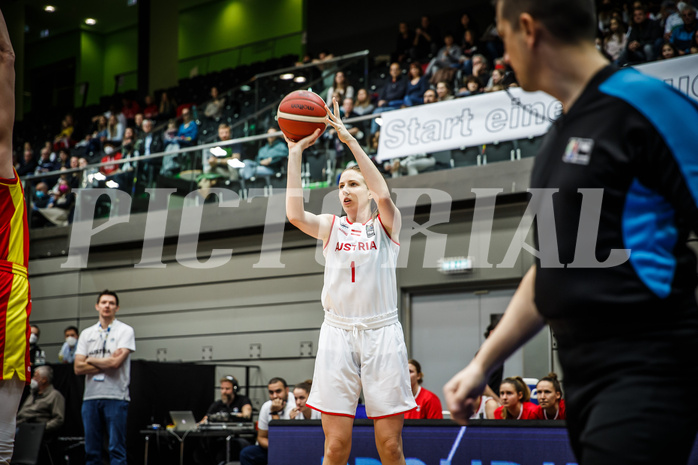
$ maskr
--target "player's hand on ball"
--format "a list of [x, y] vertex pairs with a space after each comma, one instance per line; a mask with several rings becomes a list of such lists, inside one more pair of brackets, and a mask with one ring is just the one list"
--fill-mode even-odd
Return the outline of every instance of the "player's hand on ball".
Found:
[[321, 134], [321, 129], [316, 129], [312, 134], [304, 138], [297, 142], [291, 141], [285, 134], [284, 137], [290, 150], [295, 148], [300, 149], [301, 152], [314, 144]]
[[456, 374], [444, 387], [444, 393], [447, 406], [451, 414], [452, 419], [461, 424], [467, 424], [467, 422], [478, 407], [474, 402], [483, 391], [486, 384], [485, 374], [478, 364], [471, 362], [468, 366]]
[[339, 110], [339, 106], [337, 101], [333, 96], [333, 100], [334, 114], [327, 108], [326, 108], [328, 116], [326, 121], [335, 129], [339, 138], [341, 142], [345, 143], [345, 144], [354, 139], [345, 126], [341, 119]]

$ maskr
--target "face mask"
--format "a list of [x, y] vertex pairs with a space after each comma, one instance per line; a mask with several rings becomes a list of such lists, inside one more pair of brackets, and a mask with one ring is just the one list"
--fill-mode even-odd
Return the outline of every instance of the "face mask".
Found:
[[31, 344], [36, 344], [38, 341], [38, 337], [36, 334], [32, 333], [29, 338], [30, 345]]
[[61, 185], [60, 185], [58, 189], [61, 194], [64, 194], [68, 192], [70, 186], [63, 184]]
[[104, 152], [106, 155], [110, 155], [111, 154], [114, 152], [114, 148], [110, 146], [108, 146], [104, 148]]
[[37, 390], [39, 386], [38, 387], [38, 383], [36, 379], [31, 379], [30, 384], [31, 391], [32, 390]]
[[46, 195], [47, 194], [42, 191], [37, 191], [36, 194], [37, 198], [44, 198]]
[[66, 338], [66, 343], [69, 345], [67, 346], [73, 347], [75, 346], [77, 342], [77, 338], [76, 338], [72, 336]]

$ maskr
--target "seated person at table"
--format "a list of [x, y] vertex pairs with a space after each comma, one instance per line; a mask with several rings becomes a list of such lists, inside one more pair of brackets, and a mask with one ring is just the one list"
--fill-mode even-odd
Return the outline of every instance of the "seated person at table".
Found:
[[[212, 404], [200, 422], [202, 424], [217, 422], [234, 422], [251, 421], [252, 413], [252, 407], [250, 399], [246, 396], [237, 393], [239, 385], [235, 377], [228, 375], [220, 379], [221, 399]], [[228, 445], [225, 437], [205, 437], [199, 443], [194, 452], [194, 459], [197, 464], [216, 464], [224, 462], [226, 457], [226, 449]], [[237, 460], [241, 451], [244, 447], [249, 446], [249, 442], [242, 438], [233, 438], [230, 442], [230, 452], [231, 458]]]
[[418, 407], [404, 414], [404, 419], [443, 419], [441, 402], [435, 394], [421, 387], [424, 375], [421, 371], [421, 366], [418, 361], [411, 359], [408, 363], [412, 392]]
[[562, 393], [561, 386], [556, 373], [552, 372], [539, 381], [536, 387], [537, 397], [539, 405], [538, 405], [535, 418], [547, 420], [562, 420], [566, 419], [566, 412], [565, 403], [562, 397]]
[[268, 462], [268, 456], [269, 438], [268, 433], [270, 421], [280, 419], [290, 419], [290, 413], [295, 407], [295, 400], [292, 394], [289, 394], [289, 390], [286, 382], [283, 378], [275, 377], [269, 381], [268, 386], [269, 400], [263, 404], [260, 410], [257, 424], [258, 432], [256, 445], [249, 446], [242, 450], [240, 454], [240, 465], [266, 465]]
[[537, 406], [530, 402], [530, 390], [521, 377], [517, 376], [504, 379], [501, 383], [500, 388], [500, 397], [502, 406], [496, 409], [494, 413], [495, 419], [535, 419]]
[[293, 390], [296, 406], [290, 411], [290, 419], [301, 420], [311, 419], [312, 420], [320, 420], [322, 415], [320, 412], [312, 409], [306, 405], [311, 388], [312, 380], [307, 380], [296, 385]]
[[52, 368], [46, 365], [42, 365], [35, 368], [31, 383], [31, 392], [27, 397], [21, 407], [17, 415], [17, 424], [26, 423], [46, 423], [45, 434], [55, 434], [64, 423], [65, 413], [65, 400], [62, 394], [52, 386], [53, 376], [53, 372]]
[[238, 389], [238, 381], [232, 376], [225, 376], [220, 381], [221, 399], [213, 403], [209, 408], [206, 415], [203, 418], [200, 423], [204, 423], [208, 421], [227, 421], [231, 422], [240, 421], [250, 421], [252, 414], [252, 407], [250, 399], [246, 396], [237, 393]]

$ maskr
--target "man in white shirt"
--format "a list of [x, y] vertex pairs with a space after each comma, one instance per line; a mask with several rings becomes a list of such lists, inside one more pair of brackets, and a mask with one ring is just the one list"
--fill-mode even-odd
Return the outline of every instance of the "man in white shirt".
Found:
[[102, 446], [104, 433], [108, 434], [110, 465], [126, 465], [126, 425], [129, 402], [130, 366], [130, 354], [135, 351], [135, 336], [133, 328], [117, 320], [116, 313], [119, 308], [119, 301], [116, 292], [105, 290], [99, 294], [95, 308], [99, 314], [99, 323], [89, 327], [81, 333], [78, 341], [74, 365], [74, 370], [77, 375], [86, 375], [82, 411], [82, 416], [85, 433], [85, 455], [86, 465], [101, 465]]
[[269, 401], [265, 402], [260, 409], [257, 426], [258, 428], [257, 445], [248, 446], [241, 451], [240, 456], [240, 465], [266, 465], [268, 462], [268, 436], [269, 422], [272, 420], [284, 419], [288, 420], [292, 411], [295, 407], [295, 400], [292, 394], [289, 394], [289, 390], [286, 382], [283, 378], [275, 377], [270, 380], [268, 384]]

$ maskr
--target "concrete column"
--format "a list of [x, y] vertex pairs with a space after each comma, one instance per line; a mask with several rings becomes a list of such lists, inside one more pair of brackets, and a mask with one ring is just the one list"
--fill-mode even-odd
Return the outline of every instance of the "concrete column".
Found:
[[176, 86], [178, 82], [178, 45], [179, 13], [178, 0], [139, 0], [139, 28], [138, 89], [143, 93], [151, 93], [156, 90]]

